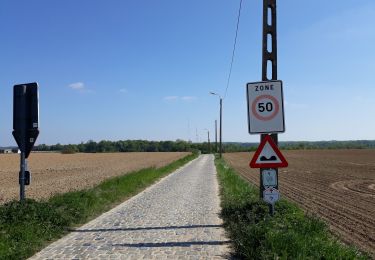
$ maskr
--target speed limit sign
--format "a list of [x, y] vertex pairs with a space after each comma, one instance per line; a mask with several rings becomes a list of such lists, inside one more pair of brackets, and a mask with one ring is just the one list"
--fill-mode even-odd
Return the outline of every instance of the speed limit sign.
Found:
[[250, 134], [269, 133], [274, 133], [285, 132], [283, 98], [282, 81], [268, 81], [264, 82], [247, 83], [247, 88], [248, 114], [249, 132]]

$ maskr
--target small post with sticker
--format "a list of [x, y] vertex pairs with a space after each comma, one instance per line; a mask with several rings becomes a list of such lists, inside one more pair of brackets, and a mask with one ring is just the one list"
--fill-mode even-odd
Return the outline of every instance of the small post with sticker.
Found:
[[27, 159], [32, 149], [39, 134], [39, 108], [38, 83], [27, 83], [27, 84], [14, 85], [13, 108], [13, 135], [21, 152], [19, 180], [20, 188], [20, 201], [25, 201], [25, 185], [30, 185], [30, 173], [27, 166]]

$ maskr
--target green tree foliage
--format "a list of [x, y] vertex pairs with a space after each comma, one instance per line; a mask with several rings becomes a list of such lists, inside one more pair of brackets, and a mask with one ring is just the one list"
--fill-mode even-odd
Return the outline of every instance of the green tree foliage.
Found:
[[[75, 152], [98, 153], [109, 152], [183, 152], [199, 150], [203, 153], [209, 153], [209, 147], [207, 142], [201, 143], [194, 143], [178, 139], [175, 141], [158, 141], [136, 140], [127, 140], [113, 141], [103, 140], [98, 143], [92, 140], [85, 143], [64, 145], [59, 144], [53, 145], [40, 144], [33, 149], [36, 151], [57, 151], [72, 150]], [[280, 142], [279, 145], [283, 150], [297, 150], [320, 149], [375, 149], [375, 141], [361, 140], [355, 141], [329, 141], [307, 142], [302, 141], [292, 142]], [[259, 143], [247, 143], [225, 142], [223, 145], [223, 152], [238, 152], [255, 151], [259, 145]], [[215, 153], [215, 142], [211, 142], [210, 147], [212, 153]]]
[[78, 152], [78, 148], [77, 145], [67, 145], [62, 149], [61, 153], [66, 154], [73, 154], [77, 152]]
[[98, 143], [92, 140], [85, 143], [81, 142], [81, 143], [77, 145], [73, 144], [65, 145], [58, 144], [54, 145], [49, 145], [43, 144], [39, 145], [34, 148], [35, 151], [60, 151], [66, 153], [82, 152], [91, 153], [121, 152], [190, 152], [194, 150], [203, 150], [203, 152], [207, 152], [207, 144], [195, 144], [181, 140], [171, 141], [157, 141], [135, 140], [127, 140], [113, 141], [103, 140]]

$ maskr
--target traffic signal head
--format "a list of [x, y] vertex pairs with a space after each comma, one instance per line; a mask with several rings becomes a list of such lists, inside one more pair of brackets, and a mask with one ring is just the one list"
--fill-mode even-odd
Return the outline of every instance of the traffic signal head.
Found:
[[14, 85], [13, 120], [13, 134], [16, 141], [21, 151], [25, 153], [27, 158], [39, 134], [39, 112], [38, 89], [38, 83], [30, 83], [26, 84]]

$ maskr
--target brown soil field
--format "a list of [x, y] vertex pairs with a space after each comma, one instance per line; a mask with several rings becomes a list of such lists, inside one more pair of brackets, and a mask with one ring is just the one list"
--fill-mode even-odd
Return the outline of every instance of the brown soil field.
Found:
[[[341, 238], [344, 242], [355, 245], [359, 248], [370, 253], [375, 257], [375, 150], [300, 150], [296, 151], [284, 151], [283, 153], [288, 161], [289, 167], [279, 169], [279, 189], [282, 196], [296, 203], [308, 213], [319, 217], [328, 223], [332, 232]], [[248, 165], [254, 153], [230, 153], [224, 155], [225, 160], [247, 180], [259, 187], [259, 169], [250, 169]]]
[[[36, 153], [31, 153], [28, 161], [29, 169], [31, 173], [31, 185], [26, 186], [26, 197], [36, 199], [47, 198], [57, 193], [61, 193], [88, 188], [98, 184], [108, 178], [124, 174], [133, 171], [151, 167], [162, 167], [189, 154], [184, 152], [158, 153], [107, 153], [85, 154]], [[19, 199], [19, 186], [18, 182], [19, 168], [19, 155], [15, 154], [0, 154], [0, 204], [13, 199]]]

